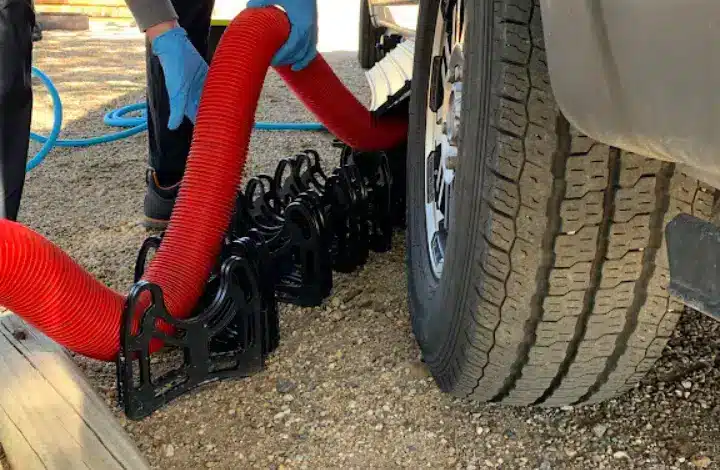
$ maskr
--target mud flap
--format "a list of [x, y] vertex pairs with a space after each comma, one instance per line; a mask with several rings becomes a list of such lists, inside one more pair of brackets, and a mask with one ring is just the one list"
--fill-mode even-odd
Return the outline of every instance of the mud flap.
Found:
[[679, 214], [667, 226], [665, 230], [670, 271], [669, 290], [671, 294], [680, 298], [686, 305], [715, 319], [720, 321], [720, 227], [687, 214]]

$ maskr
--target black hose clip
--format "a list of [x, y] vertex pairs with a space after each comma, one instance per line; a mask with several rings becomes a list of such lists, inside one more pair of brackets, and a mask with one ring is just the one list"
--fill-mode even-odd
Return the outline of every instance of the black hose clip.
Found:
[[[386, 152], [357, 152], [335, 141], [340, 151], [339, 165], [328, 173], [324, 173], [318, 152], [307, 150], [280, 161], [273, 175], [260, 175], [249, 179], [237, 196], [234, 214], [225, 235], [216, 267], [207, 281], [204, 294], [188, 317], [182, 320], [172, 317], [165, 304], [161, 288], [142, 279], [151, 254], [161, 246], [164, 234], [148, 237], [140, 247], [135, 266], [135, 283], [128, 296], [122, 317], [120, 351], [117, 361], [117, 383], [119, 399], [129, 419], [140, 419], [194, 388], [211, 381], [248, 376], [262, 369], [266, 357], [278, 347], [280, 338], [278, 302], [310, 307], [320, 305], [333, 289], [333, 272], [352, 272], [367, 262], [370, 251], [382, 252], [391, 249], [393, 228], [401, 224], [393, 190], [398, 181]], [[167, 352], [151, 356], [150, 352], [162, 342]]]
[[[118, 397], [129, 419], [141, 419], [181, 395], [203, 384], [224, 379], [249, 376], [263, 369], [265, 357], [274, 343], [266, 338], [268, 332], [279, 330], [275, 299], [261, 288], [262, 256], [257, 244], [249, 236], [237, 241], [217, 272], [208, 281], [205, 293], [190, 316], [184, 319], [174, 318], [166, 307], [162, 290], [157, 285], [144, 280], [135, 283], [126, 300], [120, 331], [120, 350], [116, 364]], [[151, 357], [150, 350], [160, 346], [167, 348], [168, 354]], [[138, 306], [148, 302], [149, 306], [140, 312]]]

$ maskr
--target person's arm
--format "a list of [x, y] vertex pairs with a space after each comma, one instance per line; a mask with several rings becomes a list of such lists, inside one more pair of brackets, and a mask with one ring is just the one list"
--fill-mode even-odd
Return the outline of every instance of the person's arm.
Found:
[[152, 33], [154, 37], [151, 40], [159, 34], [158, 29], [163, 30], [168, 30], [170, 25], [177, 25], [178, 16], [170, 0], [125, 0], [126, 4], [131, 12], [140, 30], [144, 32], [150, 36]]
[[170, 0], [125, 0], [140, 30], [144, 32], [151, 46], [153, 54], [157, 56], [163, 69], [170, 102], [170, 114], [167, 127], [173, 130], [178, 128], [186, 116], [194, 123], [195, 121], [203, 85], [208, 71], [208, 66], [189, 40], [186, 31], [177, 23], [178, 16]]
[[146, 29], [145, 32], [146, 36], [151, 43], [155, 38], [168, 31], [174, 28], [180, 27], [177, 20], [170, 20], [168, 21], [164, 21], [153, 25]]
[[[169, 0], [125, 0], [138, 25], [152, 45], [152, 51], [158, 57], [163, 68], [170, 101], [171, 110], [168, 125], [170, 129], [177, 129], [186, 116], [194, 123], [202, 90], [208, 71], [208, 65], [189, 41], [186, 32], [177, 22], [177, 14]], [[273, 65], [291, 65], [293, 70], [302, 70], [316, 57], [317, 29], [317, 7], [316, 0], [249, 0], [247, 8], [280, 5], [286, 12], [291, 24], [291, 32], [288, 40], [275, 55]]]
[[275, 5], [280, 6], [286, 13], [291, 24], [291, 31], [288, 39], [275, 55], [272, 65], [276, 66], [291, 65], [292, 70], [297, 71], [302, 70], [310, 64], [317, 54], [318, 25], [317, 0], [250, 0], [247, 4], [247, 8], [260, 8]]

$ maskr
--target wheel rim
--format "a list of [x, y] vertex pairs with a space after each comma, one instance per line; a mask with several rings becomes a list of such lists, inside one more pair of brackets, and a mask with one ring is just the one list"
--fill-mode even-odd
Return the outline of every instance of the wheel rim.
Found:
[[457, 170], [460, 141], [460, 122], [462, 110], [462, 93], [463, 81], [465, 24], [464, 17], [464, 0], [444, 0], [440, 2], [433, 42], [433, 51], [426, 109], [425, 150], [425, 204], [427, 243], [432, 269], [436, 277], [440, 278], [444, 266], [446, 241], [452, 225], [451, 213], [454, 200], [454, 183]]

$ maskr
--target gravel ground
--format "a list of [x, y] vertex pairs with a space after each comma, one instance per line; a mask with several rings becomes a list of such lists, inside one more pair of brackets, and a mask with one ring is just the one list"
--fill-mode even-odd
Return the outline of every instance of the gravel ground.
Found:
[[[282, 307], [282, 343], [263, 372], [249, 379], [210, 385], [179, 399], [142, 422], [127, 421], [117, 409], [119, 418], [155, 468], [462, 468], [668, 468], [720, 468], [720, 414], [718, 340], [720, 325], [692, 312], [686, 315], [659, 365], [641, 386], [619, 399], [598, 406], [552, 410], [508, 408], [464, 402], [440, 393], [420, 362], [409, 324], [406, 304], [403, 241], [399, 235], [393, 252], [374, 256], [365, 268], [352, 275], [337, 275], [335, 292], [322, 307], [311, 309]], [[86, 149], [55, 149], [44, 164], [29, 174], [21, 220], [51, 239], [105, 283], [125, 293], [131, 284], [134, 259], [145, 233], [140, 224], [147, 137], [143, 134], [122, 141]], [[55, 80], [65, 103], [65, 136], [85, 136], [106, 132], [101, 116], [108, 110], [143, 99], [143, 43], [133, 34], [118, 41], [91, 33], [48, 32], [36, 49], [36, 64]], [[309, 146], [331, 159], [335, 156], [324, 134], [256, 132], [251, 143], [251, 172], [271, 171], [277, 159]], [[258, 119], [312, 119], [271, 72], [258, 110]], [[325, 53], [332, 67], [353, 92], [366, 99], [368, 93], [353, 51]], [[115, 406], [114, 367], [78, 358], [90, 379], [111, 406]], [[38, 85], [34, 130], [46, 133], [50, 125], [47, 99]]]

